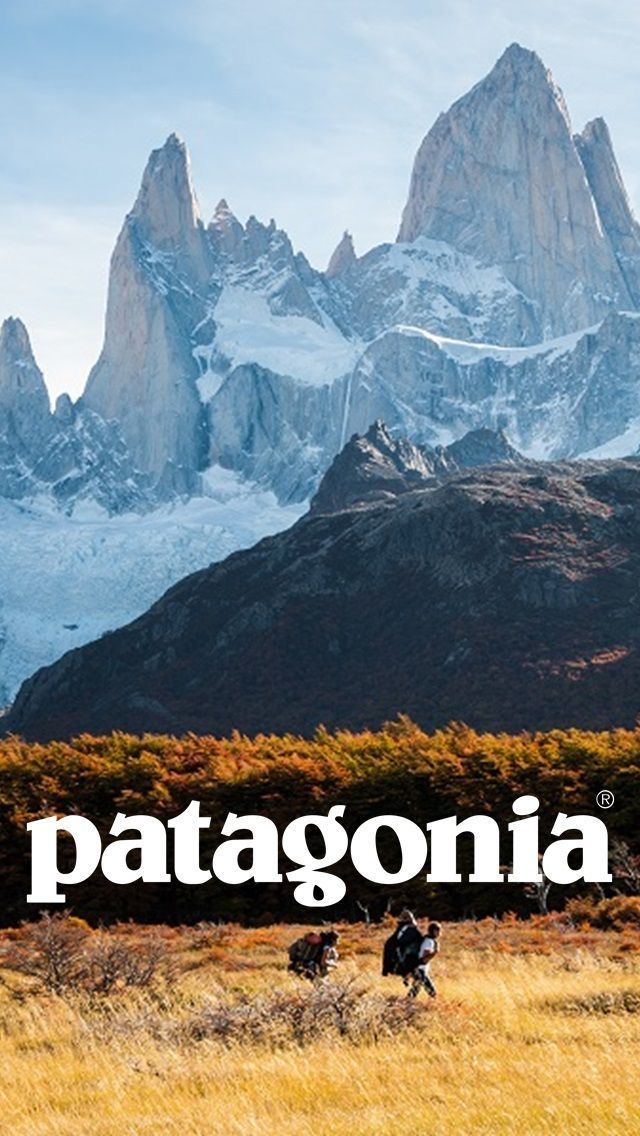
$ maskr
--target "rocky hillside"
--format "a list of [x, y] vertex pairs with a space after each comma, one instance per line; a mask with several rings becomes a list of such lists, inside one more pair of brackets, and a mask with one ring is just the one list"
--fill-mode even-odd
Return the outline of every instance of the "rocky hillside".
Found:
[[404, 711], [429, 729], [457, 718], [490, 730], [570, 726], [601, 727], [634, 723], [640, 708], [640, 461], [489, 467], [456, 474], [435, 487], [414, 487], [415, 461], [408, 460], [408, 491], [328, 512], [316, 507], [292, 528], [179, 583], [135, 623], [69, 654], [24, 684], [6, 726], [33, 739], [116, 729], [213, 732], [274, 730], [310, 732], [318, 725], [373, 726]]

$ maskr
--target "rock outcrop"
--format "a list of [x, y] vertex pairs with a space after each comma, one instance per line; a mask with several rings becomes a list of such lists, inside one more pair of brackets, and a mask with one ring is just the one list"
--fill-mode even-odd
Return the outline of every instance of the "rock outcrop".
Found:
[[335, 249], [330, 259], [326, 271], [327, 278], [341, 277], [356, 265], [357, 259], [355, 251], [353, 239], [351, 233], [345, 230], [344, 234]]
[[7, 318], [0, 329], [0, 495], [12, 498], [23, 496], [33, 485], [32, 469], [43, 449], [49, 445], [53, 432], [48, 395], [42, 374], [35, 362], [26, 328], [19, 319]]
[[633, 214], [615, 156], [608, 128], [603, 118], [597, 118], [586, 125], [583, 131], [574, 140], [585, 170], [602, 225], [611, 243], [633, 307], [640, 307], [640, 228]]
[[473, 431], [449, 446], [432, 448], [416, 445], [404, 438], [393, 437], [382, 421], [377, 420], [364, 435], [354, 435], [334, 460], [324, 476], [310, 504], [311, 514], [331, 513], [390, 499], [419, 488], [432, 487], [466, 469], [494, 465], [523, 465], [527, 462], [509, 443], [503, 431], [484, 429]]
[[417, 488], [436, 484], [436, 453], [419, 447], [405, 439], [394, 439], [379, 419], [364, 435], [354, 435], [334, 460], [324, 476], [310, 504], [311, 514], [334, 513], [356, 506], [392, 498]]

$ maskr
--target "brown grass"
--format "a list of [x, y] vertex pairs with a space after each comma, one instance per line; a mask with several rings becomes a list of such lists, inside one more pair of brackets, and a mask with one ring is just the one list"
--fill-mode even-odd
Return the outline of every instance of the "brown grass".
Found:
[[[131, 1136], [175, 1134], [181, 1136], [291, 1136], [323, 1131], [338, 1136], [404, 1136], [420, 1131], [438, 1136], [552, 1134], [556, 1136], [627, 1136], [640, 1129], [640, 1105], [636, 1088], [640, 1051], [640, 935], [636, 929], [617, 933], [563, 925], [550, 920], [484, 922], [445, 926], [442, 954], [433, 967], [440, 997], [408, 1009], [400, 980], [379, 977], [379, 952], [386, 928], [343, 927], [341, 968], [336, 977], [317, 990], [286, 973], [284, 951], [300, 929], [280, 926], [247, 931], [235, 926], [160, 931], [171, 966], [150, 985], [113, 987], [107, 995], [83, 987], [58, 994], [44, 990], [40, 979], [5, 968], [0, 976], [0, 1130], [8, 1136]], [[135, 948], [145, 932], [132, 926], [113, 932]], [[0, 936], [0, 944], [14, 949], [19, 934]]]

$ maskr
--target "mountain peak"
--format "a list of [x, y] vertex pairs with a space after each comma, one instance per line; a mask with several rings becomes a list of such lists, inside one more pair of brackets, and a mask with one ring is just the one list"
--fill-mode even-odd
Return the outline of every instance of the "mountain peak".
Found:
[[10, 316], [5, 319], [0, 329], [0, 356], [11, 363], [24, 362], [30, 365], [36, 365], [28, 333], [25, 325], [19, 318]]
[[345, 230], [328, 263], [326, 274], [329, 278], [340, 276], [351, 268], [357, 261], [352, 235], [349, 231]]
[[237, 229], [244, 233], [243, 226], [239, 221], [225, 198], [223, 196], [216, 206], [208, 227], [225, 231], [231, 228], [235, 230]]
[[507, 47], [494, 66], [493, 70], [509, 68], [523, 72], [529, 70], [541, 71], [546, 77], [549, 73], [542, 60], [536, 52], [523, 46], [515, 40]]
[[327, 470], [310, 505], [311, 514], [328, 514], [393, 498], [422, 487], [431, 486], [466, 469], [501, 464], [522, 465], [525, 460], [509, 443], [503, 431], [487, 429], [470, 431], [457, 441], [445, 447], [431, 448], [417, 445], [406, 438], [394, 436], [381, 419], [376, 419], [364, 435], [354, 434]]
[[598, 321], [612, 305], [624, 306], [629, 300], [627, 289], [599, 218], [574, 139], [562, 93], [536, 53], [513, 43], [502, 55], [489, 74], [438, 118], [417, 152], [398, 241], [410, 243], [423, 236], [442, 241], [483, 263], [499, 266], [509, 280], [538, 309], [543, 339]]
[[8, 317], [0, 329], [0, 433], [26, 452], [31, 449], [37, 452], [49, 426], [50, 412], [48, 395], [42, 374], [36, 364], [27, 330], [23, 322], [15, 317]]
[[244, 228], [229, 206], [227, 201], [223, 196], [217, 204], [208, 227], [208, 232], [213, 242], [213, 247], [234, 259], [239, 258], [245, 233]]
[[526, 460], [509, 442], [504, 430], [500, 428], [496, 430], [484, 427], [470, 431], [461, 438], [446, 447], [447, 458], [459, 468], [470, 469], [495, 465], [509, 465], [513, 466], [526, 464]]
[[617, 162], [608, 126], [603, 118], [599, 117], [587, 123], [581, 134], [575, 136], [574, 141], [583, 166], [601, 223], [609, 238], [634, 306], [640, 305], [640, 228], [634, 216]]
[[531, 88], [537, 88], [541, 93], [545, 92], [552, 97], [570, 128], [570, 119], [562, 91], [556, 84], [552, 73], [535, 51], [523, 47], [515, 41], [501, 55], [488, 75], [475, 86], [472, 91], [483, 90], [492, 97], [494, 88], [498, 85], [507, 85], [512, 92], [512, 96], [516, 101], [531, 101]]
[[364, 435], [364, 438], [375, 445], [388, 445], [392, 444], [393, 439], [385, 423], [382, 419], [378, 418], [373, 421]]
[[609, 130], [606, 122], [603, 117], [599, 116], [586, 123], [579, 137], [585, 141], [589, 141], [594, 139], [607, 140], [610, 145], [611, 142]]
[[169, 461], [177, 466], [200, 461], [201, 433], [201, 405], [195, 382], [198, 372], [190, 332], [204, 320], [213, 260], [193, 189], [187, 146], [174, 133], [149, 157], [133, 209], [124, 222], [111, 261], [104, 340], [101, 355], [88, 377], [82, 405], [108, 421], [116, 419], [134, 463], [159, 484]]
[[394, 498], [419, 486], [432, 482], [433, 467], [426, 452], [405, 439], [394, 439], [383, 421], [379, 419], [372, 423], [364, 435], [354, 434], [326, 471], [310, 504], [310, 514], [328, 514]]
[[201, 223], [199, 207], [192, 181], [189, 154], [185, 143], [173, 132], [161, 148], [153, 150], [148, 160], [132, 213], [141, 229], [142, 236], [157, 248], [168, 250], [188, 243], [191, 234]]
[[186, 152], [186, 142], [175, 132], [173, 132], [168, 136], [163, 148], [166, 150], [173, 149], [179, 149]]

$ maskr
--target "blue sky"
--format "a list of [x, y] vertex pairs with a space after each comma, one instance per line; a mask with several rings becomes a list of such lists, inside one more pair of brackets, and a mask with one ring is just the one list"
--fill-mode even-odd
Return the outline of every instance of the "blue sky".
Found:
[[358, 252], [395, 236], [416, 148], [438, 113], [486, 73], [505, 47], [515, 40], [538, 51], [564, 90], [576, 129], [600, 113], [608, 121], [633, 204], [640, 209], [640, 8], [631, 1], [471, 0], [173, 0], [0, 0], [0, 316], [19, 314], [28, 325], [38, 359], [53, 393], [66, 389], [77, 395], [100, 348], [109, 256], [123, 217], [132, 202], [148, 152], [175, 129], [190, 146], [196, 186], [205, 219], [223, 195], [242, 219], [252, 212], [267, 221], [273, 215], [316, 265], [323, 266], [345, 226], [353, 231]]

